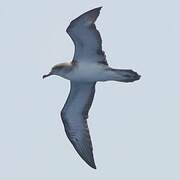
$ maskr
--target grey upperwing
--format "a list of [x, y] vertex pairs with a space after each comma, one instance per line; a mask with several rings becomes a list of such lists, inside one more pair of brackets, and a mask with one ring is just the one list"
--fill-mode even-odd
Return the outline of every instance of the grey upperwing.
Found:
[[71, 22], [66, 31], [69, 35], [73, 41], [75, 46], [75, 49], [73, 61], [77, 61], [79, 64], [79, 62], [88, 61], [92, 62], [99, 63], [107, 64], [106, 57], [104, 51], [102, 51], [102, 40], [99, 32], [96, 28], [95, 24], [94, 24], [100, 13], [101, 7], [100, 7], [89, 11], [83, 14]]

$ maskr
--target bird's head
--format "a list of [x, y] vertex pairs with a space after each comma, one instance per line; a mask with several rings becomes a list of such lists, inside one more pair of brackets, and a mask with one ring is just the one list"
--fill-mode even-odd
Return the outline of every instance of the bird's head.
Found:
[[71, 64], [69, 63], [60, 63], [62, 64], [58, 64], [52, 67], [51, 71], [47, 74], [45, 75], [43, 75], [43, 79], [47, 77], [52, 75], [56, 75], [64, 77], [70, 70], [71, 68]]

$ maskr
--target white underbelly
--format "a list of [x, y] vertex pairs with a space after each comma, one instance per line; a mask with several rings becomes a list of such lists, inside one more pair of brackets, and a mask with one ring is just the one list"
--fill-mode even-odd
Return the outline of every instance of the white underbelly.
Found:
[[105, 73], [105, 67], [100, 65], [89, 65], [85, 64], [87, 65], [82, 66], [84, 65], [79, 66], [75, 68], [69, 73], [67, 75], [67, 79], [74, 81], [85, 81], [89, 82], [100, 81], [104, 81], [106, 79], [105, 75], [104, 71]]

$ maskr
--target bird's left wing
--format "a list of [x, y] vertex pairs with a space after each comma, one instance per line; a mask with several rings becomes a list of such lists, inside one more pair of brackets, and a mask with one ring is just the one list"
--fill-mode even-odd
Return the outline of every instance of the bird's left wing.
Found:
[[93, 151], [92, 144], [91, 140], [87, 123], [88, 113], [92, 103], [95, 92], [95, 83], [84, 83], [72, 82], [71, 80], [71, 87], [69, 95], [67, 100], [61, 112], [61, 115], [65, 130], [67, 136], [78, 153], [81, 157], [87, 164], [93, 168], [96, 168], [93, 155]]
[[75, 50], [73, 60], [75, 62], [82, 63], [80, 62], [88, 61], [96, 63], [100, 63], [107, 64], [106, 57], [104, 51], [102, 51], [102, 40], [99, 31], [96, 29], [95, 22], [98, 17], [100, 13], [101, 7], [99, 7], [91, 10], [81, 15], [71, 22], [66, 31], [69, 35], [73, 41], [75, 46]]

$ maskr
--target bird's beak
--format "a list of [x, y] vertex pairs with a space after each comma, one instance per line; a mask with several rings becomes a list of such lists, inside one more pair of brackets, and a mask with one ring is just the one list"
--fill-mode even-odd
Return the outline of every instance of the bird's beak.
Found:
[[42, 79], [43, 77], [43, 79], [53, 74], [50, 73], [46, 75], [43, 75]]

